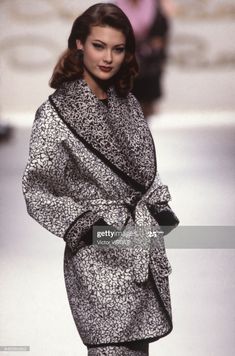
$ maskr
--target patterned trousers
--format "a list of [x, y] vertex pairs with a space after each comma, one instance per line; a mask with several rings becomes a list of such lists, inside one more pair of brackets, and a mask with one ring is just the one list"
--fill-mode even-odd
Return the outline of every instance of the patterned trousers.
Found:
[[111, 346], [108, 345], [106, 346], [88, 347], [88, 356], [148, 356], [149, 354], [149, 343], [144, 341], [139, 341], [135, 342], [131, 342], [119, 345]]

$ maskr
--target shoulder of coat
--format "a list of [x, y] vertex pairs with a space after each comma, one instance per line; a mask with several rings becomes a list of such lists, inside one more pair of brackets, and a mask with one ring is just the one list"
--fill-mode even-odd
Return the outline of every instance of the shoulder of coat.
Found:
[[133, 109], [136, 111], [137, 111], [138, 115], [144, 116], [143, 115], [143, 111], [141, 107], [140, 103], [133, 93], [131, 92], [129, 92], [127, 96], [128, 102], [128, 103], [131, 107]]
[[37, 119], [42, 116], [42, 115], [47, 113], [48, 111], [52, 109], [51, 105], [49, 101], [49, 99], [46, 100], [37, 108], [36, 113], [35, 115]]
[[137, 106], [139, 106], [139, 102], [132, 92], [129, 92], [127, 96], [127, 99], [130, 104]]
[[53, 122], [57, 121], [57, 114], [49, 99], [46, 99], [37, 109], [35, 115], [35, 121], [39, 120], [42, 121], [46, 120], [49, 124], [49, 122], [53, 123]]

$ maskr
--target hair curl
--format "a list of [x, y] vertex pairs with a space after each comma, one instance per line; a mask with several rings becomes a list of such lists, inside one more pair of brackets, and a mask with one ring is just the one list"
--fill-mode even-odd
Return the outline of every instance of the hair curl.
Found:
[[119, 96], [126, 96], [133, 87], [133, 81], [139, 70], [135, 55], [135, 38], [132, 26], [128, 18], [122, 10], [117, 6], [111, 3], [100, 3], [90, 7], [81, 15], [75, 19], [68, 41], [68, 47], [61, 55], [55, 67], [51, 78], [49, 84], [51, 87], [57, 89], [63, 82], [76, 80], [83, 77], [83, 64], [82, 57], [78, 55], [78, 51], [76, 45], [76, 40], [79, 39], [84, 44], [90, 32], [92, 26], [109, 26], [118, 30], [122, 31], [126, 39], [126, 45], [125, 58], [119, 71], [113, 78], [113, 83]]

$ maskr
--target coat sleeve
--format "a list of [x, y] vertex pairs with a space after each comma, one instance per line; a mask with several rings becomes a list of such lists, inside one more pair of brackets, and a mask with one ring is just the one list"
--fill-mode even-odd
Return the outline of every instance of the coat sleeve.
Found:
[[[156, 185], [158, 186], [156, 204], [147, 204], [149, 210], [155, 220], [161, 228], [165, 236], [166, 235], [179, 225], [180, 221], [171, 208], [168, 202], [171, 200], [171, 196], [167, 186], [163, 183], [161, 179], [158, 170], [156, 173]], [[143, 119], [141, 120], [146, 120], [144, 117], [143, 111], [139, 102], [135, 96], [130, 92], [128, 98], [131, 106], [138, 112], [138, 116]]]
[[157, 172], [156, 177], [158, 188], [158, 196], [157, 203], [148, 207], [152, 215], [155, 219], [159, 225], [165, 236], [178, 226], [180, 222], [178, 218], [170, 207], [169, 202], [171, 200], [171, 196], [167, 186], [163, 184], [160, 177], [159, 172]]
[[[167, 186], [163, 183], [161, 179], [158, 170], [156, 173], [156, 183], [158, 187], [158, 194], [157, 203], [153, 205], [148, 206], [150, 212], [158, 224], [165, 235], [166, 235], [179, 225], [180, 221], [169, 205], [169, 201], [171, 200], [171, 196]], [[143, 112], [140, 104], [136, 97], [130, 92], [129, 98], [131, 105], [135, 107], [138, 112], [139, 117], [145, 120]]]
[[89, 234], [94, 225], [107, 225], [103, 218], [94, 211], [86, 209], [82, 201], [74, 201], [71, 196], [66, 195], [66, 186], [65, 182], [66, 176], [65, 172], [67, 162], [69, 158], [62, 149], [55, 133], [56, 126], [54, 123], [51, 129], [52, 114], [46, 110], [45, 102], [37, 111], [33, 125], [30, 139], [29, 150], [29, 156], [27, 164], [23, 174], [22, 183], [23, 194], [25, 199], [28, 214], [50, 232], [63, 239], [73, 252], [77, 251], [81, 239]]

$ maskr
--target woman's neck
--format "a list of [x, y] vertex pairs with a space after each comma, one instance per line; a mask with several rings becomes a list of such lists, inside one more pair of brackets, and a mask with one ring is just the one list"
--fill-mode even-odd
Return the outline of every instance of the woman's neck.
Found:
[[107, 97], [107, 90], [109, 86], [109, 82], [107, 81], [100, 80], [97, 78], [91, 75], [91, 73], [87, 73], [85, 70], [84, 73], [83, 79], [84, 79], [91, 90], [97, 97], [99, 99], [106, 99]]

